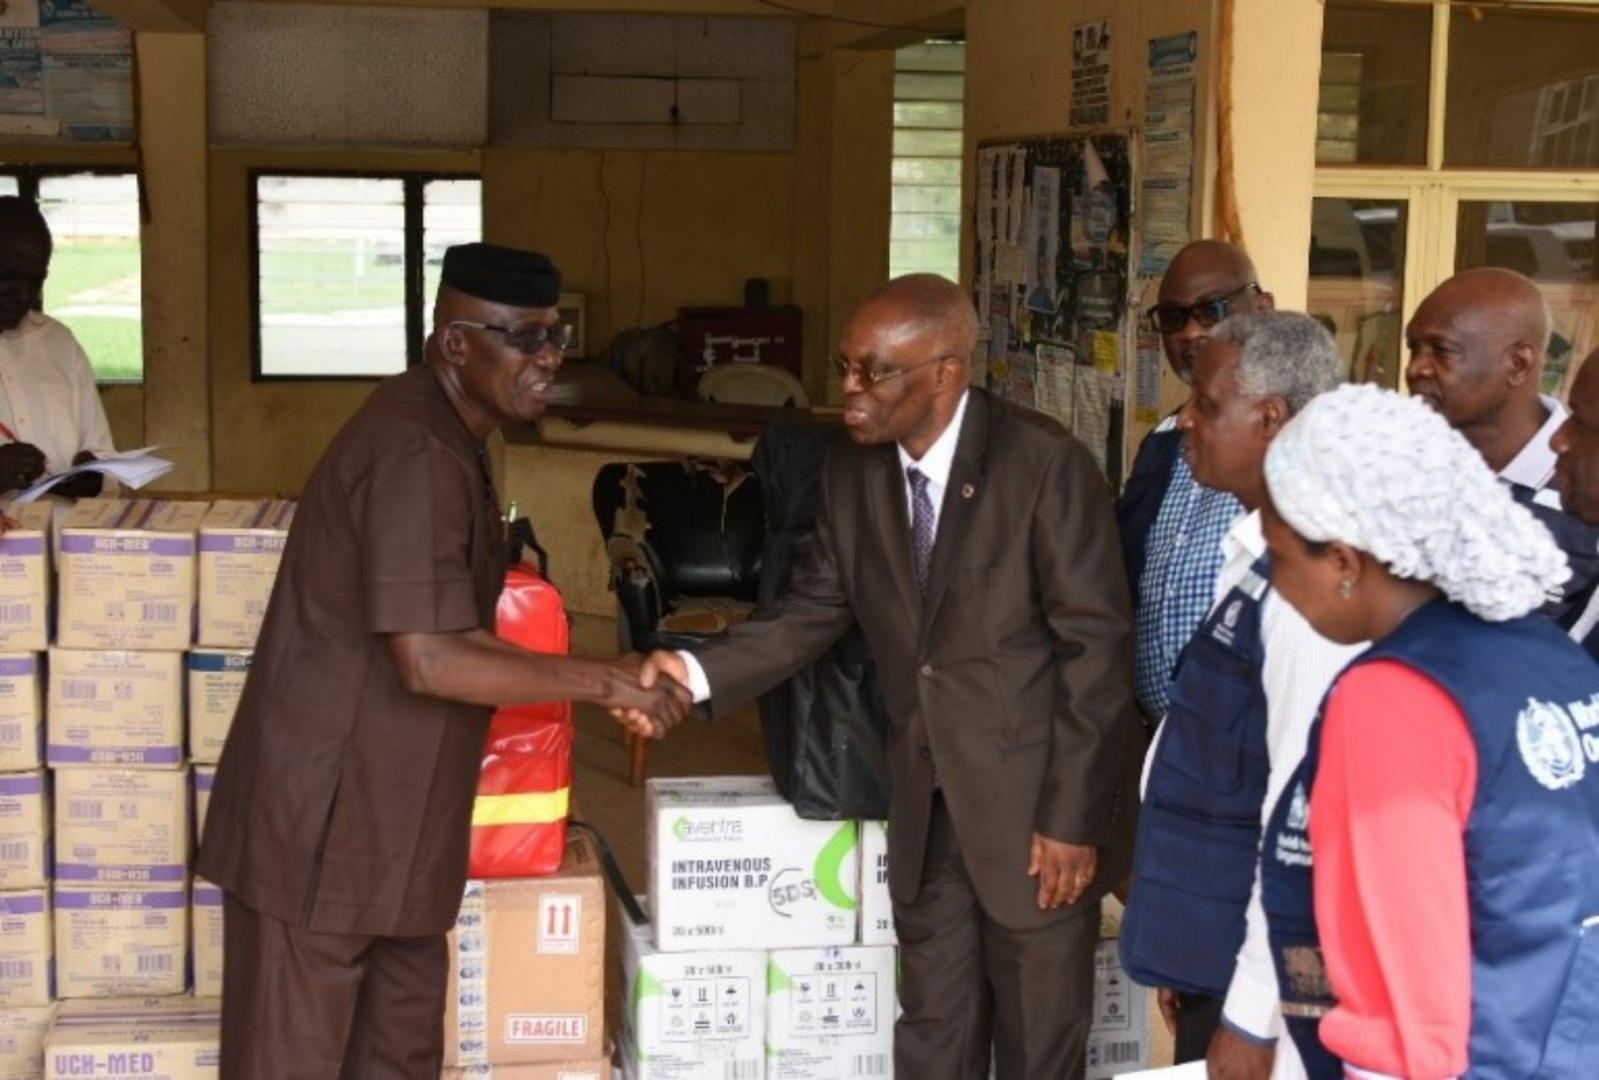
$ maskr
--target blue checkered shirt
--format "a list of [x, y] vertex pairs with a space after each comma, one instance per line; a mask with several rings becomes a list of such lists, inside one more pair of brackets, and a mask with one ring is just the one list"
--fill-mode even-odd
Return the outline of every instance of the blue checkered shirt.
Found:
[[1137, 600], [1136, 621], [1135, 693], [1145, 716], [1158, 720], [1167, 712], [1171, 679], [1180, 654], [1212, 606], [1216, 581], [1223, 561], [1222, 541], [1234, 521], [1244, 512], [1241, 503], [1231, 494], [1204, 487], [1195, 480], [1184, 455], [1176, 455], [1171, 482], [1146, 540], [1146, 563]]

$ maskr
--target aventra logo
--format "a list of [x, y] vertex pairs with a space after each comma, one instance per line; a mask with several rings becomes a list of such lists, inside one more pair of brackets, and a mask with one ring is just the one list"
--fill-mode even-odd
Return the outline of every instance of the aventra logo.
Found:
[[689, 819], [685, 816], [680, 816], [673, 824], [671, 828], [674, 835], [678, 840], [685, 842], [693, 842], [727, 840], [738, 840], [742, 838], [742, 821], [735, 818], [723, 818], [695, 821]]

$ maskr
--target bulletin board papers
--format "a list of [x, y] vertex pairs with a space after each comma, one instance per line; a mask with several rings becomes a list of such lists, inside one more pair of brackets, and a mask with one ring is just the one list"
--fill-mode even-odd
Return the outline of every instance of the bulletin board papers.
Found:
[[1090, 447], [1112, 485], [1118, 484], [1124, 456], [1120, 444], [1134, 338], [1127, 312], [1132, 237], [1133, 145], [1128, 133], [1108, 132], [1085, 136], [1061, 136], [984, 144], [977, 150], [977, 235], [973, 253], [974, 300], [980, 314], [981, 342], [972, 370], [974, 385], [984, 385], [995, 395], [1052, 416]]
[[1092, 127], [1108, 125], [1110, 118], [1110, 86], [1111, 38], [1110, 19], [1100, 19], [1072, 26], [1072, 50], [1073, 58], [1069, 124], [1073, 127]]
[[81, 0], [9, 0], [0, 6], [0, 135], [65, 136], [82, 140], [130, 141], [133, 137], [132, 92], [132, 35], [118, 23], [101, 15]]
[[1195, 70], [1198, 58], [1198, 33], [1191, 32], [1149, 40], [1148, 47], [1149, 67], [1145, 91], [1144, 122], [1144, 164], [1140, 206], [1142, 215], [1139, 275], [1150, 278], [1160, 277], [1177, 251], [1191, 239], [1190, 223], [1194, 153]]

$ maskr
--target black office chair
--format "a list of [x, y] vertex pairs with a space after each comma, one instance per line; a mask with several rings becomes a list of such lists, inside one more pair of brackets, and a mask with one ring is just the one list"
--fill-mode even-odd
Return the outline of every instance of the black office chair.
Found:
[[[611, 581], [619, 606], [619, 644], [623, 650], [646, 652], [656, 649], [690, 649], [742, 619], [754, 607], [760, 576], [760, 554], [765, 531], [761, 484], [749, 467], [741, 462], [690, 459], [643, 463], [612, 463], [601, 468], [593, 484], [593, 510], [609, 556]], [[646, 741], [632, 740], [631, 782], [642, 784], [646, 763]]]

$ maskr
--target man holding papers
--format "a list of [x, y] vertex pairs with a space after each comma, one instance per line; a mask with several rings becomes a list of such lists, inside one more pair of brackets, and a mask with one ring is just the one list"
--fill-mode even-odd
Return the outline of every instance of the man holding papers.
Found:
[[[112, 438], [89, 361], [69, 329], [37, 310], [54, 245], [47, 223], [35, 203], [18, 197], [0, 197], [0, 494], [26, 488], [47, 473], [60, 472], [111, 451]], [[85, 472], [54, 486], [52, 494], [73, 498], [95, 496], [101, 493], [103, 478], [98, 472]]]

